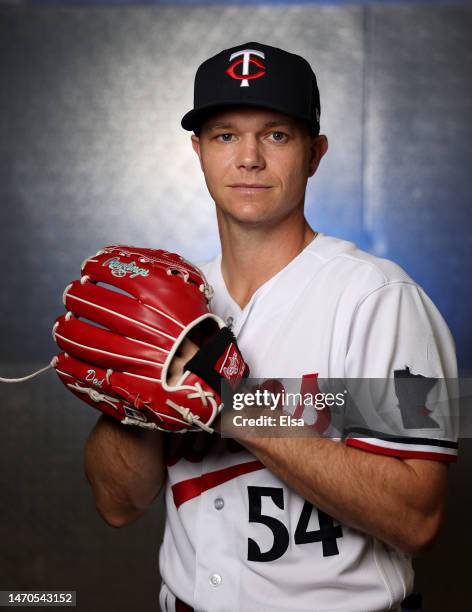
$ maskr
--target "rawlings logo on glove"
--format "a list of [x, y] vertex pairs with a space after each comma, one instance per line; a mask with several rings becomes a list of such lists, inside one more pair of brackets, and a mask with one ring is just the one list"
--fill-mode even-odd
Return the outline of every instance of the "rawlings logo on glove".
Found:
[[[63, 300], [68, 313], [57, 318], [53, 328], [53, 338], [63, 351], [53, 360], [53, 366], [62, 381], [74, 394], [94, 407], [126, 424], [175, 432], [202, 429], [212, 433], [211, 425], [221, 410], [221, 379], [226, 378], [235, 384], [248, 374], [248, 368], [239, 351], [233, 334], [220, 318], [209, 311], [212, 290], [201, 271], [178, 255], [164, 251], [123, 246], [108, 246], [83, 263], [81, 279], [73, 282], [64, 290]], [[184, 343], [190, 340], [199, 348], [187, 363], [179, 380], [172, 382], [169, 375], [172, 361]]]

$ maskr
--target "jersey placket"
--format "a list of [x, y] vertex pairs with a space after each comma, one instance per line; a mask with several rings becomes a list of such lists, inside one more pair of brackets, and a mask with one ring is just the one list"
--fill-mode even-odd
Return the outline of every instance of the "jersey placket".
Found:
[[[197, 533], [196, 568], [194, 602], [196, 610], [208, 610], [225, 612], [229, 609], [240, 610], [239, 593], [239, 578], [241, 562], [235, 551], [238, 546], [237, 529], [227, 529], [227, 525], [237, 525], [238, 521], [235, 511], [238, 505], [237, 499], [239, 494], [236, 479], [201, 494], [199, 502], [199, 511]], [[204, 460], [203, 465], [204, 473], [215, 466]]]

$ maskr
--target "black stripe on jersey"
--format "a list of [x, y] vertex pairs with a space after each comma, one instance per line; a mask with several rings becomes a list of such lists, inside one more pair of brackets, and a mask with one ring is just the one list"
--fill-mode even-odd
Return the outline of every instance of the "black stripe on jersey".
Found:
[[361, 437], [372, 438], [377, 438], [385, 441], [406, 444], [413, 444], [434, 446], [453, 449], [458, 449], [458, 443], [453, 441], [443, 440], [435, 438], [398, 436], [387, 434], [366, 428], [352, 426], [345, 429], [344, 432], [346, 438], [350, 436], [355, 437], [351, 434], [361, 434]]

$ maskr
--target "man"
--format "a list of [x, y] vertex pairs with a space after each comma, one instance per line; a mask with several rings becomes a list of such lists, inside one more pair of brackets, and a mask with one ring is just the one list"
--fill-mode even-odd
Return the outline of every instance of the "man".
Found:
[[[157, 496], [165, 480], [167, 519], [160, 560], [163, 583], [160, 598], [162, 610], [251, 611], [303, 610], [356, 612], [397, 610], [414, 583], [410, 558], [432, 544], [444, 519], [448, 464], [458, 453], [454, 434], [441, 426], [407, 428], [400, 412], [390, 417], [391, 431], [383, 427], [385, 420], [374, 402], [367, 410], [367, 438], [362, 436], [366, 424], [354, 419], [340, 441], [321, 436], [301, 437], [238, 436], [238, 441], [202, 433], [177, 436], [127, 430], [103, 418], [92, 433], [86, 449], [86, 468], [101, 515], [112, 525], [123, 526], [141, 516]], [[291, 378], [313, 386], [315, 377], [349, 379], [453, 378], [457, 375], [453, 341], [443, 319], [423, 291], [396, 265], [358, 250], [353, 244], [315, 232], [307, 223], [303, 209], [307, 179], [314, 175], [328, 147], [326, 136], [319, 135], [319, 95], [314, 73], [304, 58], [266, 45], [249, 43], [219, 53], [200, 66], [195, 79], [195, 107], [182, 119], [183, 128], [194, 131], [191, 140], [215, 205], [222, 248], [221, 255], [202, 268], [215, 291], [211, 309], [230, 323], [253, 376], [264, 379]], [[188, 341], [172, 365], [177, 377], [195, 349]], [[168, 473], [164, 478], [163, 445]]]

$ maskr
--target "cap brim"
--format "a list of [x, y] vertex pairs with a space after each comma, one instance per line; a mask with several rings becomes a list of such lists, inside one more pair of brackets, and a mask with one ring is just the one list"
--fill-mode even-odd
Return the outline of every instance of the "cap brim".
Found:
[[194, 131], [199, 128], [209, 115], [220, 110], [224, 110], [228, 107], [255, 107], [264, 108], [294, 117], [309, 123], [310, 127], [314, 125], [313, 120], [306, 117], [295, 115], [275, 104], [273, 105], [269, 104], [265, 101], [249, 100], [245, 101], [239, 100], [229, 100], [227, 101], [201, 107], [197, 109], [193, 109], [185, 114], [181, 121], [181, 126], [188, 131]]

